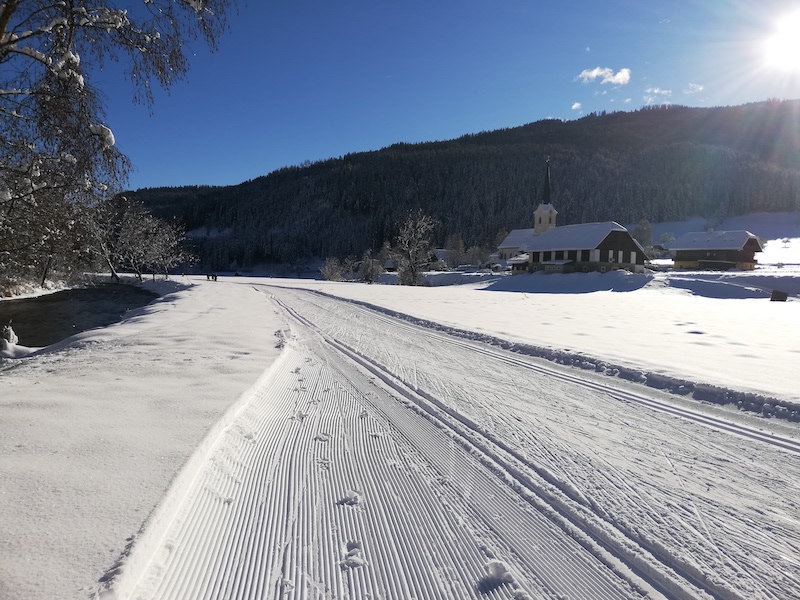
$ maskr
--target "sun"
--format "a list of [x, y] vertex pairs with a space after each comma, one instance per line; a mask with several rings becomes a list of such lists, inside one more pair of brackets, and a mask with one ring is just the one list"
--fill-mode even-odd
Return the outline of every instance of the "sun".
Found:
[[765, 58], [767, 65], [782, 70], [800, 72], [800, 12], [796, 12], [782, 18], [777, 24], [775, 32], [767, 41], [765, 47]]

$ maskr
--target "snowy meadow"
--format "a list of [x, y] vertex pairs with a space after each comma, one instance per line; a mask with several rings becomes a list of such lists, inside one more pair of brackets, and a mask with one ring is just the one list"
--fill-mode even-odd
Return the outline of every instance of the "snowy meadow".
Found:
[[[770, 265], [751, 273], [628, 273], [502, 276], [477, 274], [431, 275], [431, 286], [418, 288], [284, 279], [180, 277], [153, 287], [162, 297], [115, 325], [82, 333], [44, 349], [5, 348], [6, 355], [29, 356], [0, 363], [1, 491], [0, 598], [194, 597], [190, 569], [247, 559], [218, 540], [201, 536], [188, 546], [222, 552], [185, 559], [164, 548], [181, 548], [181, 522], [205, 532], [248, 521], [242, 449], [257, 439], [284, 439], [287, 423], [298, 430], [285, 441], [302, 440], [300, 427], [315, 427], [306, 447], [293, 450], [298, 471], [330, 506], [280, 517], [303, 525], [305, 533], [286, 531], [286, 539], [306, 540], [293, 562], [272, 564], [262, 584], [255, 574], [235, 584], [261, 597], [280, 597], [312, 580], [328, 585], [328, 597], [362, 597], [355, 589], [399, 599], [414, 589], [419, 597], [559, 597], [563, 575], [542, 575], [553, 563], [540, 554], [514, 558], [512, 532], [489, 535], [491, 510], [465, 491], [428, 509], [434, 517], [442, 506], [455, 506], [463, 524], [455, 526], [444, 513], [438, 527], [454, 527], [445, 587], [430, 588], [431, 564], [409, 559], [401, 579], [369, 520], [398, 510], [374, 486], [389, 476], [365, 453], [365, 471], [348, 479], [334, 468], [305, 473], [304, 451], [313, 465], [339, 464], [377, 439], [407, 440], [408, 450], [386, 447], [374, 456], [420, 452], [411, 478], [394, 482], [417, 498], [439, 493], [435, 469], [461, 469], [476, 481], [490, 476], [455, 453], [442, 468], [423, 450], [436, 440], [412, 442], [404, 430], [409, 402], [430, 402], [436, 418], [459, 418], [452, 431], [466, 440], [479, 433], [494, 442], [462, 442], [502, 465], [503, 478], [533, 467], [514, 444], [552, 421], [531, 422], [532, 387], [507, 388], [510, 367], [487, 366], [463, 349], [425, 359], [416, 351], [433, 342], [410, 340], [407, 355], [387, 345], [366, 324], [383, 320], [406, 336], [404, 326], [463, 341], [566, 371], [565, 378], [619, 386], [787, 440], [800, 440], [795, 422], [774, 417], [776, 405], [795, 411], [800, 403], [797, 334], [800, 324], [800, 264], [789, 252], [800, 240], [767, 246]], [[596, 571], [588, 563], [621, 564], [605, 583], [574, 576], [600, 597], [800, 597], [800, 580], [790, 572], [800, 564], [800, 527], [773, 515], [793, 512], [780, 495], [764, 494], [764, 524], [775, 532], [775, 552], [783, 573], [778, 579], [767, 565], [744, 570], [715, 564], [720, 547], [735, 562], [750, 552], [745, 518], [730, 533], [722, 514], [736, 504], [735, 495], [714, 496], [713, 486], [745, 475], [723, 471], [708, 484], [685, 475], [681, 502], [708, 502], [706, 524], [718, 543], [716, 551], [685, 533], [663, 533], [658, 520], [637, 522], [619, 505], [619, 517], [608, 516], [611, 504], [579, 520], [581, 497], [600, 506], [623, 488], [606, 481], [591, 498], [597, 466], [586, 469], [586, 482], [572, 472], [573, 467], [551, 464], [548, 484], [568, 495], [551, 506], [593, 541], [582, 544], [588, 562], [573, 565], [576, 574]], [[538, 416], [574, 401], [575, 425], [593, 433], [579, 443], [598, 435], [599, 396], [566, 391], [542, 374]], [[358, 363], [376, 370], [371, 384], [346, 384], [320, 370], [315, 388], [302, 378], [309, 365]], [[340, 410], [353, 401], [353, 418], [325, 413], [319, 392], [352, 386], [357, 399], [339, 398]], [[496, 414], [470, 400], [470, 390], [484, 389], [484, 397], [494, 390], [513, 403]], [[374, 398], [368, 387], [395, 382], [406, 398], [391, 409]], [[195, 517], [203, 493], [219, 515], [235, 506], [238, 517]], [[388, 524], [400, 547], [432, 524], [419, 523], [419, 531]], [[323, 544], [325, 528], [316, 513], [339, 534], [354, 527], [360, 535]], [[623, 442], [611, 434], [595, 439], [600, 455]], [[342, 344], [339, 358], [320, 359], [319, 346]], [[618, 536], [635, 539], [642, 549], [631, 559]], [[740, 399], [762, 398], [756, 412], [738, 409]], [[634, 416], [644, 419], [649, 409], [630, 407], [618, 424]], [[466, 386], [461, 393], [443, 378], [449, 371]], [[616, 532], [598, 536], [597, 514]], [[276, 429], [258, 429], [255, 414], [265, 415]], [[788, 302], [769, 302], [771, 290], [788, 292]], [[652, 501], [663, 512], [671, 502], [663, 492]], [[566, 454], [573, 432], [556, 435]], [[511, 450], [520, 466], [497, 462]], [[218, 582], [240, 581], [221, 567]], [[788, 491], [792, 483], [775, 480], [776, 490]], [[274, 386], [289, 373], [285, 394]], [[621, 453], [617, 469], [636, 456]], [[319, 546], [316, 560], [300, 558]], [[712, 427], [715, 441], [729, 436]], [[702, 428], [690, 434], [703, 445]], [[511, 521], [528, 517], [508, 512]], [[308, 500], [300, 490], [298, 507]]]

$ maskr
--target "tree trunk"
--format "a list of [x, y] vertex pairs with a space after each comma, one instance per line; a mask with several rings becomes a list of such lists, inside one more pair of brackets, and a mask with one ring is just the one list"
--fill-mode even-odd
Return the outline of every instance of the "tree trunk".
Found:
[[118, 274], [109, 257], [105, 255], [105, 259], [108, 266], [110, 270], [111, 276], [111, 277], [116, 283], [120, 283], [120, 278]]
[[41, 287], [44, 287], [52, 262], [52, 255], [49, 255], [42, 275], [41, 283]]

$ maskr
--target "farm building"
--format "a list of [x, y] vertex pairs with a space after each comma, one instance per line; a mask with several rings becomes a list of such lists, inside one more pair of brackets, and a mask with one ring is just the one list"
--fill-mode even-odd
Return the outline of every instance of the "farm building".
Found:
[[674, 269], [727, 270], [731, 269], [746, 270], [753, 270], [756, 264], [755, 253], [763, 251], [763, 245], [757, 236], [745, 230], [719, 231], [693, 232], [685, 234], [670, 244], [670, 251], [674, 258]]

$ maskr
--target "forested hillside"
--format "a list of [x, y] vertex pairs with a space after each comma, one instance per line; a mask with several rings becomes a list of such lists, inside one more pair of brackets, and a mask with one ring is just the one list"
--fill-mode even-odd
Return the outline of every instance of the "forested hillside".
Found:
[[440, 221], [437, 243], [442, 244], [449, 234], [460, 233], [466, 245], [492, 246], [499, 231], [529, 226], [543, 184], [545, 159], [551, 159], [553, 201], [559, 212], [559, 225], [610, 219], [627, 224], [644, 219], [653, 222], [703, 216], [713, 220], [754, 211], [790, 211], [800, 209], [800, 101], [769, 101], [736, 107], [694, 108], [674, 106], [649, 108], [627, 113], [593, 114], [575, 121], [546, 120], [515, 128], [475, 134], [449, 141], [417, 144], [397, 144], [378, 151], [352, 154], [300, 167], [286, 168], [235, 186], [143, 189], [133, 193], [159, 217], [179, 217], [189, 230], [204, 230], [206, 235], [194, 238], [204, 268], [225, 269], [315, 257], [359, 255], [368, 248], [376, 250], [396, 233], [398, 224], [410, 209], [421, 207]]

